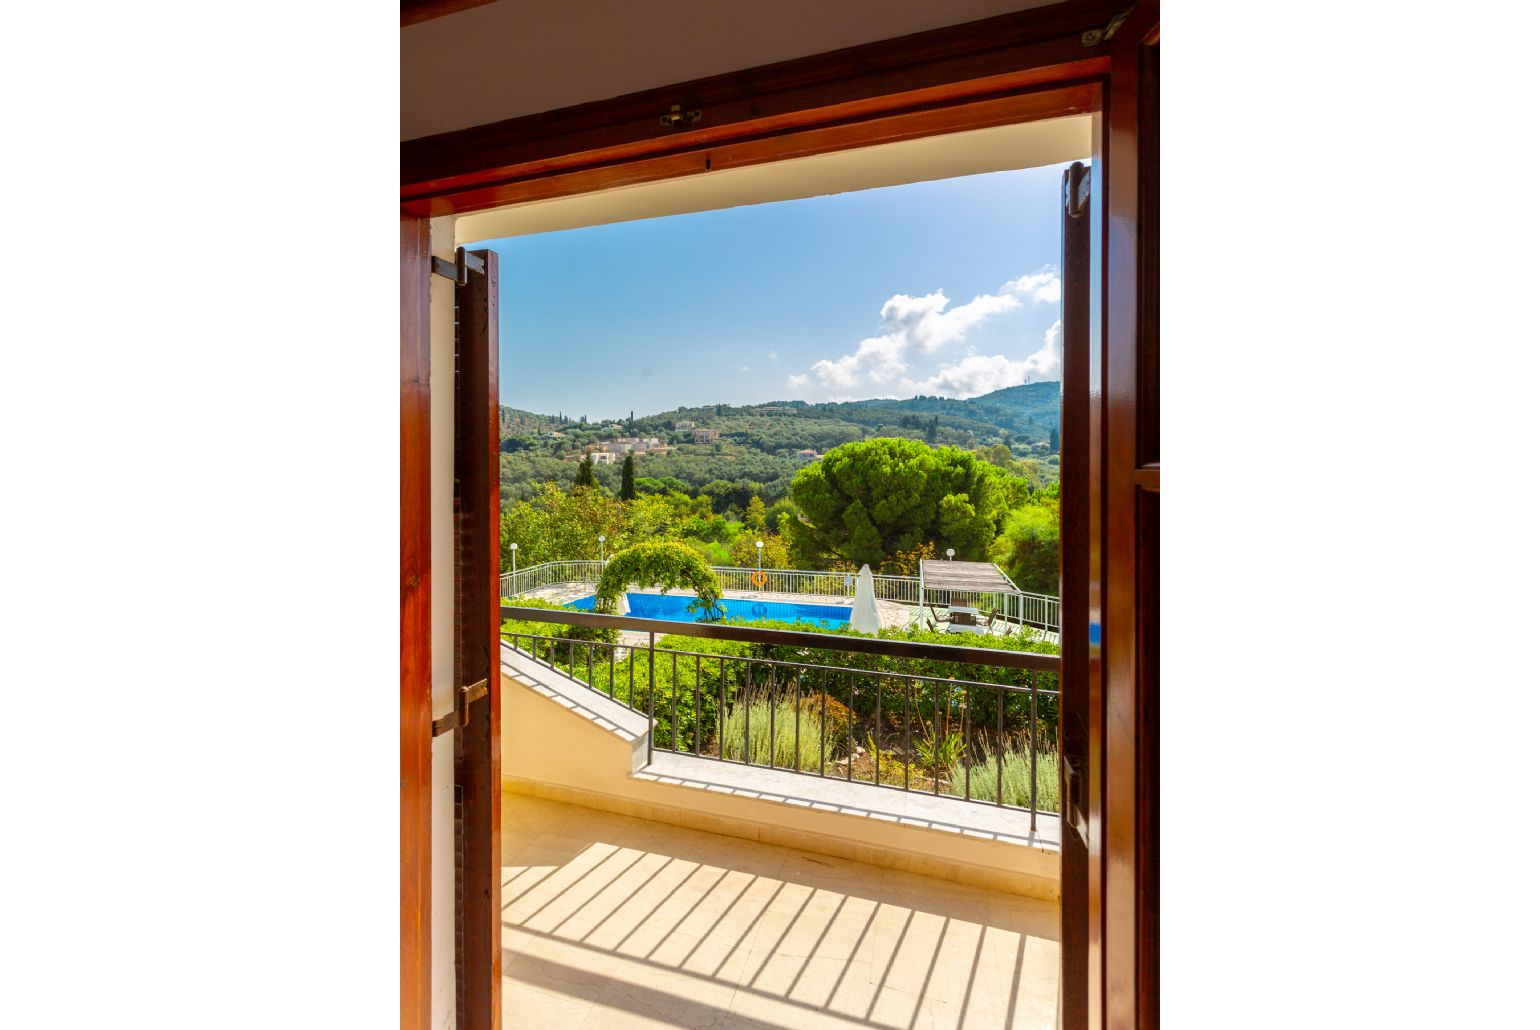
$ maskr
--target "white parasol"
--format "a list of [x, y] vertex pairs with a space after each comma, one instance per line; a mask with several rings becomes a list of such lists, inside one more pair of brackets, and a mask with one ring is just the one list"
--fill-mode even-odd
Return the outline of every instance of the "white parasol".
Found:
[[859, 632], [876, 634], [881, 630], [881, 621], [877, 606], [873, 576], [869, 566], [863, 565], [858, 575], [850, 623], [851, 627]]

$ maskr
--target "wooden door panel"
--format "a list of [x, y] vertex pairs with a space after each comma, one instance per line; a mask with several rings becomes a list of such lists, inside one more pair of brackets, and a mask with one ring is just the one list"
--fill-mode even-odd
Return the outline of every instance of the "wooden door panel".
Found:
[[455, 677], [459, 689], [486, 682], [486, 694], [469, 705], [469, 719], [456, 731], [455, 768], [457, 883], [456, 987], [458, 1026], [463, 1030], [494, 1030], [501, 1025], [500, 799], [499, 550], [497, 255], [489, 250], [472, 254], [481, 261], [461, 261], [466, 281], [456, 289], [456, 338], [454, 471], [455, 603]]

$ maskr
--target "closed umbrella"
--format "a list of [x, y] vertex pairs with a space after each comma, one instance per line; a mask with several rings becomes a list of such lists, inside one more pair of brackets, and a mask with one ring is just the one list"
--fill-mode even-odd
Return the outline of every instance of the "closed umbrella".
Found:
[[858, 575], [850, 623], [851, 627], [859, 632], [876, 634], [881, 630], [881, 621], [876, 602], [874, 580], [869, 566], [863, 565]]

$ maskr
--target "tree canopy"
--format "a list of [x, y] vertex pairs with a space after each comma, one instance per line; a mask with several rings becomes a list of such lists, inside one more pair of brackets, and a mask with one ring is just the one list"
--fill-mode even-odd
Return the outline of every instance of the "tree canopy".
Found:
[[992, 548], [994, 559], [1021, 589], [1028, 592], [1055, 595], [1059, 594], [1059, 505], [1055, 497], [1042, 496], [1037, 503], [1012, 512], [1006, 519], [1002, 534]]
[[595, 473], [594, 461], [591, 454], [585, 454], [579, 463], [574, 480], [574, 489], [580, 487], [597, 488], [598, 484]]
[[804, 517], [789, 524], [795, 544], [805, 553], [824, 553], [856, 564], [880, 565], [890, 556], [913, 551], [930, 541], [940, 550], [951, 546], [963, 560], [984, 560], [1005, 504], [1002, 471], [967, 452], [951, 447], [934, 448], [920, 441], [896, 438], [878, 438], [839, 446], [817, 463], [806, 467], [792, 480], [791, 495]]

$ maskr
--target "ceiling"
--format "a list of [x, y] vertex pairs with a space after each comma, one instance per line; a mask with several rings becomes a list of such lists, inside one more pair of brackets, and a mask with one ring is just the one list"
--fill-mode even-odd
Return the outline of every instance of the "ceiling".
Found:
[[401, 139], [410, 139], [810, 55], [1046, 5], [1045, 0], [678, 0], [500, 0], [494, 3], [416, 24], [401, 30]]

